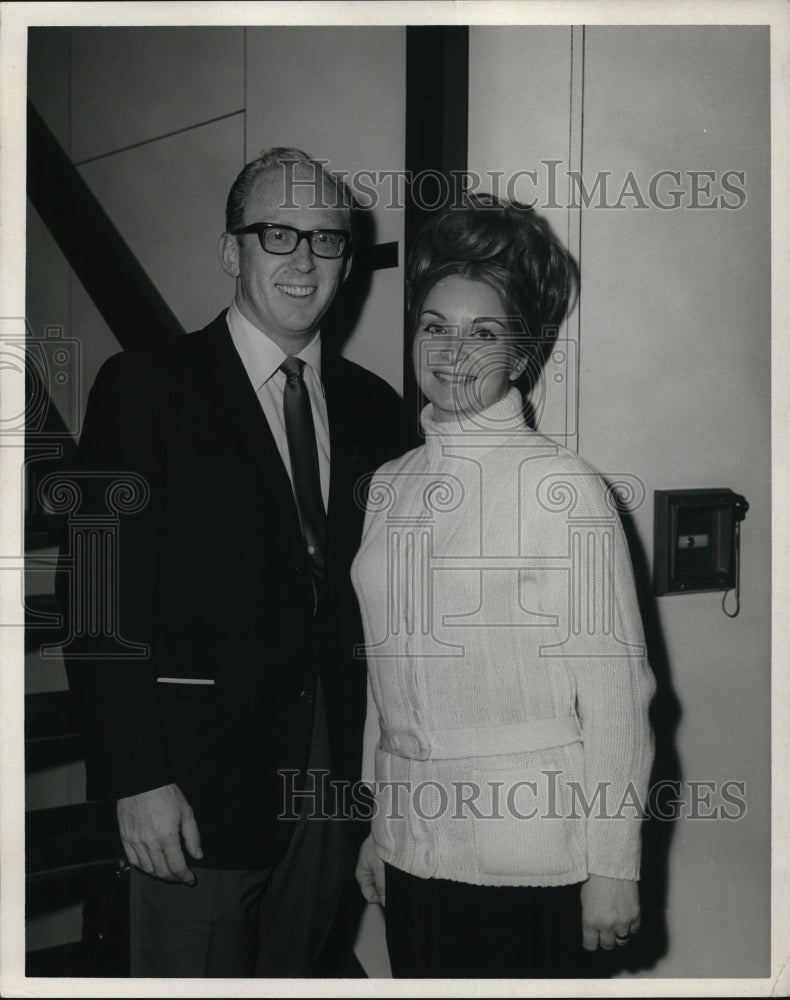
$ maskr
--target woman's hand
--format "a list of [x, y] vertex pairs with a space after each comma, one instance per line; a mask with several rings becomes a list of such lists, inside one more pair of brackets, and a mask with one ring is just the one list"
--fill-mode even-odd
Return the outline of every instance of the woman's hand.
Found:
[[384, 907], [385, 901], [385, 876], [384, 863], [376, 853], [372, 837], [369, 835], [363, 843], [360, 849], [355, 875], [361, 889], [363, 897], [370, 903], [379, 903]]
[[625, 945], [631, 934], [636, 933], [640, 925], [640, 912], [638, 882], [595, 875], [591, 875], [581, 888], [583, 947], [589, 951], [594, 951], [600, 946], [608, 951], [616, 945]]

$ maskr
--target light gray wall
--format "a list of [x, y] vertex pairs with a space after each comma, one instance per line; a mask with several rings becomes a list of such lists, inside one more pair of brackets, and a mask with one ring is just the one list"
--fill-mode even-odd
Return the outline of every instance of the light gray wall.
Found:
[[[675, 739], [684, 780], [745, 781], [748, 812], [740, 822], [684, 821], [675, 832], [669, 858], [668, 923], [671, 949], [656, 975], [746, 976], [768, 973], [770, 902], [770, 585], [771, 581], [769, 77], [768, 28], [646, 29], [588, 29], [585, 50], [585, 171], [632, 168], [637, 176], [650, 176], [660, 169], [745, 171], [747, 202], [741, 209], [587, 210], [582, 221], [582, 263], [585, 285], [581, 306], [581, 450], [604, 469], [626, 468], [640, 476], [649, 490], [695, 487], [728, 487], [745, 495], [751, 506], [742, 530], [741, 613], [734, 621], [723, 616], [720, 593], [663, 597], [656, 600], [670, 677], [682, 710]], [[635, 522], [649, 558], [652, 548], [652, 511], [648, 503], [636, 513]]]
[[[578, 316], [578, 450], [607, 475], [625, 471], [641, 478], [647, 501], [633, 514], [635, 563], [657, 639], [651, 650], [661, 686], [657, 724], [665, 770], [687, 781], [745, 781], [747, 813], [741, 821], [681, 820], [675, 825], [666, 859], [666, 952], [647, 976], [751, 976], [768, 974], [770, 935], [770, 420], [769, 52], [767, 28], [586, 28], [582, 77], [571, 81], [572, 40], [579, 55], [580, 28], [471, 28], [470, 53], [470, 169], [534, 169], [543, 159], [561, 159], [560, 173], [575, 153], [571, 105], [583, 82], [582, 172], [589, 190], [598, 171], [611, 171], [609, 204], [617, 201], [628, 170], [632, 170], [649, 203], [649, 179], [660, 169], [680, 170], [686, 205], [692, 200], [688, 170], [716, 171], [711, 195], [723, 194], [718, 178], [727, 170], [745, 170], [747, 202], [740, 210], [634, 208], [635, 199], [623, 199], [623, 209], [590, 207], [581, 211], [579, 254], [583, 281]], [[721, 612], [721, 593], [650, 597], [654, 489], [729, 487], [746, 496], [751, 506], [742, 531], [742, 613], [731, 621]], [[559, 234], [573, 233], [573, 211], [547, 213]], [[546, 184], [535, 193], [545, 200]]]

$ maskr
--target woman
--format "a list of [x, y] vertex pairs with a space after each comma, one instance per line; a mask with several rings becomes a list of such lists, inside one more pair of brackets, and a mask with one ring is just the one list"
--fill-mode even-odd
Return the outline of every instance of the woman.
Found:
[[640, 812], [653, 756], [647, 710], [655, 686], [646, 658], [630, 563], [612, 496], [598, 473], [573, 453], [527, 426], [523, 392], [533, 385], [575, 285], [575, 265], [542, 218], [525, 206], [478, 198], [431, 219], [419, 236], [408, 265], [409, 316], [417, 381], [429, 402], [421, 414], [426, 444], [379, 469], [370, 485], [364, 535], [352, 572], [363, 615], [370, 680], [363, 777], [376, 790], [372, 833], [361, 849], [356, 875], [367, 900], [386, 902], [387, 942], [394, 976], [519, 977], [580, 975], [583, 951], [626, 944], [639, 925]]

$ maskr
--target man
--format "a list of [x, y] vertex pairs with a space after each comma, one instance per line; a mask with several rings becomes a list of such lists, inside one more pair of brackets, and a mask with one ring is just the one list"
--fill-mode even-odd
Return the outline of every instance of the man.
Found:
[[331, 924], [343, 875], [343, 823], [306, 818], [314, 805], [308, 796], [288, 801], [287, 791], [317, 785], [316, 769], [350, 781], [357, 779], [365, 698], [364, 667], [353, 655], [362, 632], [348, 572], [362, 532], [360, 485], [366, 475], [399, 450], [399, 398], [381, 379], [330, 352], [319, 336], [320, 322], [351, 267], [350, 205], [344, 187], [302, 151], [274, 148], [246, 166], [231, 189], [219, 252], [223, 269], [237, 281], [233, 304], [205, 329], [169, 343], [155, 353], [126, 352], [107, 361], [92, 390], [78, 455], [86, 509], [101, 512], [108, 473], [133, 473], [146, 483], [143, 508], [121, 519], [117, 556], [118, 633], [123, 643], [138, 644], [135, 658], [101, 658], [87, 638], [71, 644], [66, 658], [70, 684], [83, 709], [89, 798], [116, 798], [121, 839], [132, 870], [131, 898], [132, 974], [143, 976], [305, 976]]

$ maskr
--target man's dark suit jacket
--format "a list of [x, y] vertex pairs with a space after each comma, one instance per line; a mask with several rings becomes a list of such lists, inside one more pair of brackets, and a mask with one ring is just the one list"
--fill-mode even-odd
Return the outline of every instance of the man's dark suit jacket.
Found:
[[[134, 472], [146, 479], [151, 493], [144, 510], [121, 517], [117, 570], [121, 638], [151, 648], [145, 660], [89, 659], [93, 642], [84, 636], [70, 644], [66, 660], [70, 686], [82, 708], [89, 798], [121, 798], [175, 781], [191, 804], [202, 836], [205, 866], [248, 869], [264, 867], [275, 861], [294, 823], [278, 822], [284, 788], [277, 769], [304, 770], [307, 762], [318, 674], [324, 692], [335, 777], [358, 780], [365, 706], [364, 663], [353, 656], [363, 632], [348, 571], [360, 540], [364, 511], [364, 477], [401, 449], [401, 406], [396, 393], [378, 377], [324, 349], [322, 363], [330, 432], [331, 464], [325, 570], [315, 611], [314, 592], [290, 481], [257, 398], [230, 337], [224, 313], [204, 330], [172, 341], [155, 352], [117, 354], [104, 365], [91, 392], [77, 460], [80, 472]], [[100, 512], [105, 502], [106, 477], [81, 476], [85, 509]], [[214, 680], [213, 684], [172, 683], [157, 678]]]

